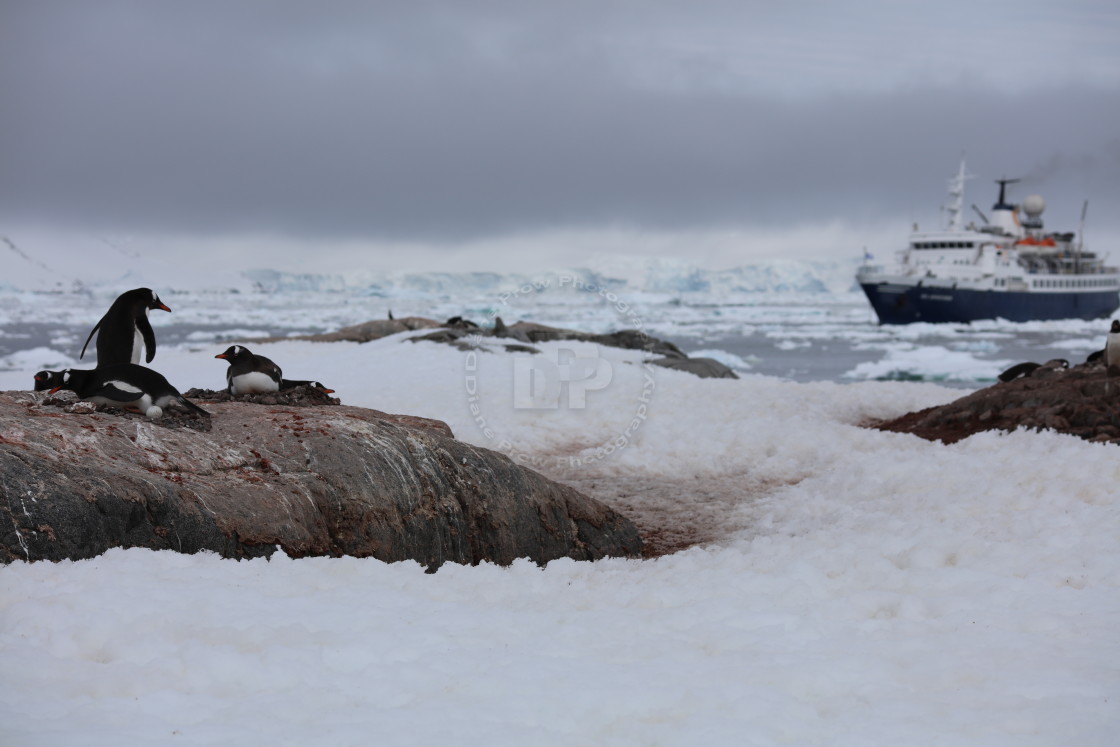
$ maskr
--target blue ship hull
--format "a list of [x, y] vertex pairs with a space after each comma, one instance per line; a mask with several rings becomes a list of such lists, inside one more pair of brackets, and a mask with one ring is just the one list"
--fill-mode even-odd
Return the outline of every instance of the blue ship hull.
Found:
[[1115, 290], [1056, 293], [975, 290], [933, 286], [906, 286], [884, 282], [860, 284], [882, 324], [906, 324], [916, 322], [941, 323], [949, 322], [960, 323], [999, 318], [1017, 322], [1062, 319], [1080, 319], [1087, 320], [1107, 318], [1120, 306], [1120, 297]]

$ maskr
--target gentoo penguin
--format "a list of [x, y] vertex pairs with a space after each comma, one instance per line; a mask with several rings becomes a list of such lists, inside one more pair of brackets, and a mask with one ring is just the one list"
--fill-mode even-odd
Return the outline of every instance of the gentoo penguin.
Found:
[[44, 370], [36, 373], [34, 377], [34, 391], [43, 391], [52, 389], [62, 384], [62, 377], [61, 372]]
[[317, 381], [301, 380], [296, 380], [282, 379], [279, 386], [280, 390], [292, 389], [301, 386], [309, 385], [313, 388], [320, 390], [324, 393], [329, 394], [334, 393], [335, 390], [327, 388], [321, 383]]
[[1024, 362], [1011, 367], [998, 375], [998, 380], [1002, 382], [1009, 382], [1019, 378], [1023, 378], [1031, 375], [1036, 369], [1040, 368], [1040, 364], [1032, 362]]
[[1033, 378], [1044, 379], [1051, 378], [1059, 374], [1065, 373], [1069, 367], [1069, 362], [1065, 359], [1051, 359], [1044, 364], [1033, 370], [1029, 375]]
[[69, 369], [59, 372], [40, 372], [58, 377], [56, 385], [50, 390], [52, 394], [63, 388], [73, 391], [83, 400], [141, 413], [150, 419], [158, 419], [168, 407], [174, 406], [204, 417], [210, 417], [209, 413], [186, 399], [158, 372], [140, 365], [124, 363], [100, 366], [92, 370]]
[[263, 356], [256, 355], [243, 346], [234, 345], [214, 358], [225, 359], [230, 364], [226, 375], [228, 393], [235, 395], [274, 392], [279, 390], [282, 377], [281, 369], [271, 360]]
[[96, 346], [98, 367], [111, 364], [126, 363], [138, 364], [140, 360], [140, 349], [142, 345], [146, 350], [146, 362], [151, 363], [156, 351], [155, 336], [148, 318], [148, 310], [159, 309], [170, 312], [170, 308], [163, 304], [155, 292], [147, 288], [137, 288], [120, 295], [89, 334], [79, 357], [83, 358], [87, 347], [94, 334], [98, 334]]
[[1109, 376], [1120, 376], [1120, 320], [1112, 320], [1111, 327], [1106, 342], [1104, 353], [1104, 362]]

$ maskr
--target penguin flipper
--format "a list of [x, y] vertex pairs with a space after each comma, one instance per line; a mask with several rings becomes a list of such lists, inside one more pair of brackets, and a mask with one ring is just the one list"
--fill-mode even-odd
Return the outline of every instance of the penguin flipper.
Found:
[[104, 316], [97, 323], [91, 331], [84, 344], [81, 352], [79, 358], [84, 357], [84, 354], [89, 343], [92, 339], [94, 335], [98, 330], [104, 320]]
[[125, 403], [129, 402], [133, 402], [140, 399], [144, 396], [144, 392], [132, 387], [125, 389], [118, 385], [122, 382], [108, 381], [96, 390], [96, 395], [113, 401]]
[[156, 351], [156, 341], [154, 333], [146, 314], [140, 314], [136, 320], [138, 328], [142, 334], [146, 352], [146, 362], [150, 364], [153, 359]]

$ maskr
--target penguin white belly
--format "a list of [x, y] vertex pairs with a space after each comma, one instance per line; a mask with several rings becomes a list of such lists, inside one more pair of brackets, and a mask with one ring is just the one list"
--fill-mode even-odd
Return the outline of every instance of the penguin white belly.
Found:
[[[162, 409], [154, 405], [149, 394], [143, 394], [140, 398], [127, 402], [123, 402], [98, 395], [90, 397], [85, 400], [97, 404], [141, 413], [152, 419], [159, 418], [162, 414]], [[126, 388], [117, 384], [121, 389]]]
[[1105, 354], [1105, 363], [1107, 367], [1116, 366], [1120, 366], [1120, 333], [1111, 333], [1106, 337]]
[[279, 383], [266, 374], [259, 372], [250, 372], [231, 377], [229, 381], [231, 393], [235, 395], [274, 392], [279, 390]]
[[141, 359], [141, 352], [144, 346], [144, 339], [139, 327], [134, 326], [134, 337], [131, 356], [131, 363], [135, 364], [139, 364]]

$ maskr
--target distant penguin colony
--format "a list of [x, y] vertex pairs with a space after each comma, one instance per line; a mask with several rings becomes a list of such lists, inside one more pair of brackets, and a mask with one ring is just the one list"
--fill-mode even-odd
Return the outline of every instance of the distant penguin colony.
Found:
[[226, 374], [228, 392], [233, 395], [275, 392], [279, 390], [282, 382], [281, 368], [268, 358], [254, 354], [243, 346], [234, 345], [214, 358], [224, 359], [230, 364]]
[[[150, 288], [138, 288], [119, 295], [87, 337], [78, 358], [82, 358], [96, 333], [97, 364], [93, 370], [69, 369], [58, 371], [38, 371], [34, 377], [34, 390], [53, 394], [61, 390], [73, 391], [84, 401], [138, 413], [152, 420], [160, 419], [167, 409], [176, 409], [209, 419], [210, 413], [188, 400], [161, 374], [140, 364], [141, 348], [146, 351], [146, 362], [151, 362], [156, 353], [156, 338], [147, 314], [152, 309], [171, 311]], [[227, 387], [231, 395], [263, 393], [306, 386], [330, 395], [335, 392], [316, 380], [283, 380], [280, 367], [268, 358], [254, 354], [243, 346], [233, 345], [215, 358], [228, 360]]]
[[122, 363], [100, 366], [92, 370], [67, 369], [60, 372], [41, 372], [57, 383], [49, 391], [54, 393], [61, 389], [73, 390], [82, 400], [137, 412], [153, 420], [160, 418], [165, 410], [173, 406], [204, 417], [211, 417], [207, 411], [189, 401], [160, 374], [153, 370], [133, 363]]
[[94, 327], [87, 338], [79, 357], [83, 358], [87, 347], [94, 334], [98, 335], [96, 346], [98, 367], [121, 363], [139, 364], [142, 345], [146, 350], [145, 362], [149, 363], [153, 360], [156, 350], [155, 336], [148, 317], [148, 310], [157, 309], [171, 311], [150, 288], [139, 288], [121, 294]]

